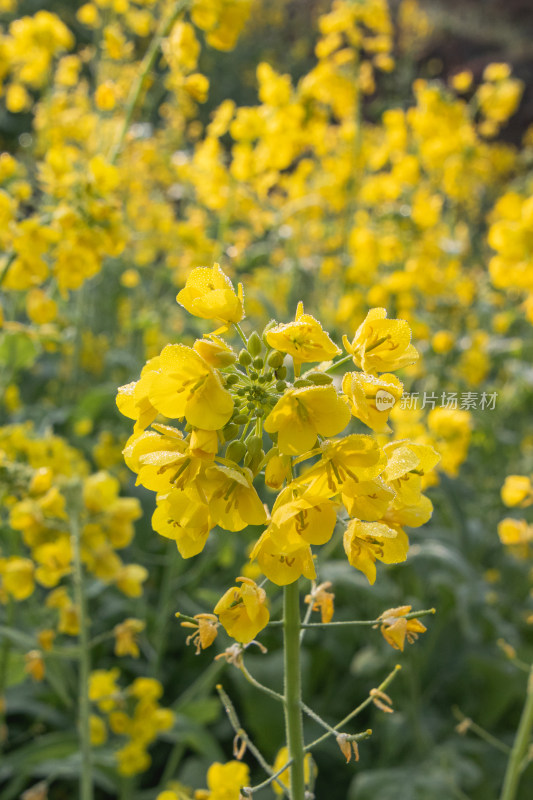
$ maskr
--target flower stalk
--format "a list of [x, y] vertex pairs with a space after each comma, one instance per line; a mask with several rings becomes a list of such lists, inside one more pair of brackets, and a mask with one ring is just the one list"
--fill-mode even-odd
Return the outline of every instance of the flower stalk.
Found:
[[286, 739], [289, 751], [289, 757], [292, 761], [290, 769], [290, 800], [305, 800], [304, 751], [303, 728], [301, 702], [300, 640], [300, 613], [298, 580], [284, 587], [284, 661], [285, 683], [284, 691], [285, 707]]
[[507, 766], [502, 789], [500, 800], [512, 800], [516, 797], [520, 780], [522, 773], [528, 762], [527, 757], [527, 753], [531, 737], [531, 733], [533, 726], [533, 664], [530, 670], [528, 681], [526, 698], [516, 735]]
[[160, 28], [156, 32], [141, 63], [138, 75], [132, 86], [127, 102], [125, 119], [120, 131], [118, 139], [110, 154], [110, 163], [115, 163], [121, 151], [146, 80], [156, 61], [163, 40], [170, 32], [181, 13], [188, 7], [190, 0], [178, 0], [169, 13], [162, 21]]
[[81, 758], [80, 781], [80, 800], [93, 800], [92, 764], [90, 734], [90, 705], [89, 696], [90, 654], [89, 627], [84, 586], [84, 579], [81, 552], [81, 532], [79, 514], [79, 509], [81, 504], [80, 491], [78, 487], [73, 487], [71, 491], [71, 499], [69, 512], [73, 558], [74, 596], [79, 615], [79, 664], [78, 687], [78, 723]]

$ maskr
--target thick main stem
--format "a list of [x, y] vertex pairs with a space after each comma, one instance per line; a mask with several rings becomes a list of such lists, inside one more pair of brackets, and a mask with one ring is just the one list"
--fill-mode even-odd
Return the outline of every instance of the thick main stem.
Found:
[[305, 796], [303, 723], [302, 720], [301, 695], [300, 652], [300, 610], [298, 580], [284, 587], [284, 668], [285, 684], [284, 688], [286, 737], [289, 753], [289, 757], [292, 761], [290, 769], [290, 800], [304, 800]]
[[528, 681], [526, 698], [518, 728], [507, 766], [506, 772], [502, 789], [500, 800], [514, 800], [517, 792], [522, 772], [524, 768], [524, 760], [527, 756], [533, 723], [533, 664], [530, 670]]
[[93, 793], [90, 732], [90, 704], [89, 697], [90, 655], [89, 632], [84, 586], [83, 568], [81, 556], [81, 534], [79, 514], [80, 499], [76, 497], [70, 505], [71, 538], [73, 555], [73, 571], [75, 600], [79, 615], [79, 652], [78, 709], [78, 721], [81, 758], [80, 785], [80, 800], [93, 800]]

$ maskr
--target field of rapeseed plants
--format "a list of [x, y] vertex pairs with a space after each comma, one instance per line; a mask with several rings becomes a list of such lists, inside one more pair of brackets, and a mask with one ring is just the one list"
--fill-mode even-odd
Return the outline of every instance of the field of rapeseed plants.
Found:
[[239, 800], [284, 797], [290, 800], [527, 800], [533, 793], [533, 430], [533, 122], [512, 145], [509, 128], [528, 88], [505, 59], [489, 59], [441, 77], [434, 61], [418, 60], [432, 34], [432, 19], [421, 0], [94, 0], [87, 2], [0, 1], [0, 800]]

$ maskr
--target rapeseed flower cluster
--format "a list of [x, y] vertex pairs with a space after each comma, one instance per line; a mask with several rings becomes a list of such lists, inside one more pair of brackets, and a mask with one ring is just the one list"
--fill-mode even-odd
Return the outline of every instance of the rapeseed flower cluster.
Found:
[[[516, 558], [526, 559], [531, 556], [533, 544], [533, 525], [525, 519], [518, 519], [514, 517], [506, 517], [498, 524], [498, 534], [501, 541]], [[531, 476], [523, 475], [508, 475], [501, 490], [502, 503], [511, 508], [526, 508], [533, 505], [533, 485]]]
[[117, 667], [110, 670], [96, 670], [91, 673], [89, 685], [89, 697], [100, 713], [91, 715], [91, 743], [96, 747], [105, 743], [110, 734], [126, 738], [126, 742], [114, 751], [119, 773], [125, 776], [132, 776], [147, 770], [151, 762], [151, 758], [148, 749], [160, 733], [167, 731], [174, 725], [175, 715], [172, 710], [158, 704], [163, 692], [162, 684], [153, 678], [138, 677], [128, 686], [123, 688], [119, 685], [120, 671]]
[[[201, 553], [214, 527], [236, 532], [251, 526], [263, 529], [249, 555], [268, 579], [280, 587], [304, 577], [316, 579], [314, 547], [326, 544], [334, 533], [339, 513], [345, 525], [344, 547], [349, 562], [374, 584], [377, 562], [398, 563], [407, 558], [408, 538], [403, 526], [420, 526], [430, 518], [433, 505], [422, 492], [422, 481], [440, 459], [433, 447], [406, 439], [381, 445], [373, 435], [346, 430], [353, 419], [378, 433], [387, 430], [387, 418], [404, 387], [391, 371], [415, 362], [418, 356], [406, 321], [387, 318], [385, 309], [373, 309], [352, 336], [344, 340], [346, 354], [339, 362], [366, 370], [348, 372], [336, 382], [330, 373], [336, 369], [334, 358], [342, 353], [319, 322], [298, 305], [294, 321], [286, 323], [270, 322], [261, 336], [253, 331], [246, 340], [239, 324], [244, 315], [242, 287], [236, 292], [220, 266], [194, 268], [176, 299], [191, 313], [228, 329], [232, 324], [247, 345], [237, 353], [216, 331], [190, 346], [170, 343], [144, 367], [140, 379], [119, 389], [117, 403], [121, 412], [136, 422], [123, 454], [140, 484], [156, 493], [157, 506], [151, 523], [159, 534], [174, 540], [183, 558]], [[213, 609], [224, 629], [239, 642], [248, 643], [269, 622], [265, 591], [250, 578], [241, 577]], [[264, 504], [255, 485], [262, 479], [278, 494], [271, 508]], [[202, 629], [197, 630], [201, 646]]]
[[[484, 388], [501, 375], [513, 391], [513, 360], [498, 356], [520, 346], [504, 336], [533, 315], [531, 272], [531, 180], [514, 176], [529, 169], [531, 130], [525, 137], [523, 154], [497, 138], [520, 102], [523, 86], [506, 63], [489, 64], [479, 80], [465, 70], [448, 81], [416, 80], [406, 103], [374, 103], [375, 93], [399, 60], [409, 60], [431, 27], [417, 0], [401, 0], [392, 17], [387, 0], [333, 0], [318, 17], [316, 41], [298, 40], [290, 47], [308, 54], [288, 76], [266, 48], [241, 75], [248, 105], [225, 96], [209, 116], [198, 107], [209, 99], [220, 63], [214, 51], [229, 52], [242, 34], [280, 25], [284, 3], [261, 0], [90, 0], [79, 7], [72, 28], [48, 10], [4, 23], [0, 37], [0, 100], [9, 123], [23, 131], [19, 149], [0, 154], [0, 359], [3, 368], [2, 415], [23, 420], [31, 392], [55, 404], [67, 380], [73, 386], [73, 407], [90, 381], [115, 386], [134, 370], [130, 364], [147, 362], [138, 379], [119, 390], [118, 407], [135, 425], [123, 455], [142, 486], [157, 495], [152, 527], [187, 559], [232, 538], [246, 537], [250, 559], [207, 612], [183, 623], [197, 652], [211, 645], [222, 627], [242, 651], [270, 622], [269, 587], [311, 580], [306, 602], [326, 625], [335, 615], [330, 582], [319, 583], [323, 548], [340, 534], [348, 562], [374, 584], [379, 563], [401, 563], [408, 557], [407, 528], [425, 524], [433, 510], [425, 491], [439, 480], [434, 466], [456, 479], [473, 441], [483, 441], [470, 410], [455, 403], [414, 409], [407, 403], [403, 385], [453, 390]], [[80, 613], [74, 594], [70, 488], [77, 477], [82, 564], [92, 588], [104, 585], [126, 597], [127, 609], [96, 642], [109, 641], [117, 658], [137, 658], [152, 645], [132, 600], [140, 596], [148, 570], [123, 558], [141, 510], [137, 499], [120, 496], [122, 434], [100, 396], [57, 417], [87, 447], [93, 433], [96, 471], [65, 439], [18, 424], [0, 427], [0, 472], [7, 536], [0, 555], [0, 604], [36, 629], [27, 635], [22, 670], [38, 683], [53, 671], [49, 659], [79, 646], [61, 637], [80, 636]], [[91, 737], [97, 747], [111, 734], [125, 737], [116, 753], [121, 774], [133, 775], [150, 767], [149, 746], [173, 721], [155, 682], [122, 689], [115, 669], [93, 671]], [[236, 800], [249, 777], [246, 765], [213, 763], [197, 799]], [[425, 630], [406, 605], [383, 612], [377, 626], [388, 644], [399, 650]], [[533, 529], [526, 519], [505, 518], [499, 526], [500, 539], [518, 558], [530, 555]], [[508, 477], [502, 493], [505, 504], [521, 510], [532, 503], [531, 480], [524, 475]], [[199, 330], [169, 309], [173, 286], [180, 288], [177, 300], [209, 333], [193, 341]], [[245, 281], [247, 318], [262, 321], [257, 333], [243, 336], [244, 292], [224, 272]], [[193, 794], [171, 783], [158, 800], [184, 800]], [[0, 0], [0, 13], [14, 15], [16, 0]], [[275, 763], [281, 768], [288, 758], [282, 749]], [[307, 311], [319, 307], [320, 322]]]
[[191, 790], [180, 785], [163, 791], [158, 794], [156, 800], [194, 800], [231, 800], [238, 800], [242, 796], [240, 790], [242, 786], [249, 784], [250, 774], [248, 766], [241, 761], [232, 760], [226, 763], [214, 762], [209, 768], [206, 775], [207, 789], [198, 790], [191, 794]]
[[[39, 623], [46, 626], [36, 635], [42, 652], [50, 650], [56, 633], [76, 637], [79, 632], [79, 612], [68, 581], [74, 569], [71, 521], [72, 514], [79, 515], [82, 563], [90, 576], [106, 585], [112, 585], [129, 598], [139, 597], [148, 574], [144, 566], [124, 562], [118, 552], [130, 544], [134, 534], [134, 523], [142, 514], [137, 498], [119, 497], [119, 481], [105, 470], [91, 473], [87, 462], [79, 452], [60, 437], [51, 434], [39, 437], [29, 423], [0, 428], [0, 470], [5, 514], [3, 521], [13, 532], [14, 538], [0, 555], [0, 603], [21, 603], [36, 594], [41, 604]], [[137, 628], [125, 621], [119, 650], [135, 655], [133, 637]], [[70, 502], [73, 482], [80, 486], [78, 506], [74, 510]], [[35, 678], [42, 679], [42, 674], [29, 664], [26, 669]], [[30, 661], [37, 664], [35, 651]]]
[[[289, 300], [304, 274], [313, 277], [304, 293], [305, 304], [314, 306], [320, 297], [322, 319], [335, 331], [374, 307], [389, 307], [412, 328], [426, 355], [448, 353], [448, 385], [481, 386], [491, 373], [491, 337], [480, 329], [479, 313], [471, 310], [474, 298], [488, 292], [496, 333], [512, 323], [516, 309], [503, 310], [500, 291], [531, 293], [527, 280], [527, 191], [519, 192], [522, 202], [509, 200], [508, 181], [518, 163], [516, 150], [493, 140], [486, 122], [501, 126], [514, 111], [523, 87], [505, 63], [489, 65], [477, 90], [471, 78], [454, 78], [449, 89], [435, 81], [415, 81], [411, 108], [387, 110], [370, 124], [361, 118], [363, 97], [374, 93], [381, 73], [393, 70], [395, 30], [385, 0], [354, 3], [338, 0], [319, 18], [316, 61], [296, 83], [264, 60], [257, 68], [258, 103], [240, 107], [230, 98], [224, 99], [203, 128], [195, 117], [210, 88], [207, 76], [200, 72], [202, 48], [232, 49], [251, 9], [248, 0], [188, 2], [173, 16], [174, 5], [164, 0], [112, 3], [94, 1], [80, 7], [77, 20], [101, 42], [96, 82], [87, 81], [86, 64], [95, 54], [78, 48], [64, 23], [48, 11], [18, 20], [7, 28], [6, 84], [17, 80], [26, 54], [32, 51], [43, 68], [34, 91], [32, 134], [36, 166], [29, 172], [26, 159], [4, 153], [0, 160], [0, 238], [5, 254], [0, 270], [3, 287], [12, 298], [7, 313], [28, 317], [27, 331], [49, 352], [59, 349], [71, 366], [79, 362], [89, 374], [102, 374], [110, 346], [104, 334], [82, 331], [81, 352], [73, 353], [70, 340], [56, 343], [65, 324], [64, 300], [108, 264], [121, 275], [121, 295], [115, 304], [120, 341], [127, 346], [140, 335], [145, 356], [159, 356], [163, 339], [160, 309], [146, 307], [136, 315], [135, 289], [147, 279], [148, 267], [160, 266], [165, 279], [180, 285], [194, 264], [212, 262], [213, 253], [226, 253], [236, 271], [247, 272], [248, 308], [258, 318], [273, 305], [289, 314]], [[159, 104], [159, 124], [127, 124], [148, 98], [148, 78], [134, 95], [135, 77], [144, 72], [140, 54], [160, 29], [161, 77], [167, 92]], [[398, 17], [398, 38], [405, 44], [428, 32], [427, 18], [413, 0], [403, 0]], [[497, 291], [490, 294], [487, 276], [475, 257], [487, 207], [494, 206], [488, 243], [497, 253], [490, 262], [490, 276]], [[455, 475], [469, 448], [466, 434], [448, 473]], [[430, 367], [425, 359], [407, 369], [412, 379], [422, 378]], [[445, 439], [453, 440], [461, 415], [449, 414]], [[263, 241], [277, 278], [274, 298], [270, 269], [263, 268]], [[7, 320], [5, 332], [17, 336], [22, 330]], [[398, 394], [393, 380], [385, 391]]]

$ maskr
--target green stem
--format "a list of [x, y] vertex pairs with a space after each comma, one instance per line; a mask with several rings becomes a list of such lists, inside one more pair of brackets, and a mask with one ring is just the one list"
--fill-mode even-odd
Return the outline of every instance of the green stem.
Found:
[[304, 753], [303, 726], [301, 704], [300, 643], [300, 602], [298, 580], [284, 587], [284, 643], [285, 709], [286, 736], [289, 753], [289, 757], [292, 761], [290, 772], [290, 800], [305, 800]]
[[353, 359], [352, 355], [348, 353], [348, 355], [331, 364], [330, 366], [323, 370], [326, 374], [327, 373], [331, 371]]
[[233, 323], [236, 330], [243, 342], [246, 348], [248, 341], [241, 327], [238, 323]]
[[245, 742], [246, 746], [275, 784], [284, 796], [288, 794], [287, 790], [283, 783], [275, 779], [273, 769], [264, 758], [259, 750], [251, 741], [247, 733], [243, 728], [237, 715], [234, 707], [229, 697], [220, 684], [216, 688], [222, 702], [231, 725], [237, 737], [236, 742], [240, 739]]
[[[310, 623], [306, 621], [307, 614], [300, 626], [301, 629], [318, 628], [325, 628], [339, 626], [377, 626], [383, 623], [383, 619], [378, 618], [371, 620], [349, 620], [331, 621], [327, 623]], [[418, 611], [410, 612], [397, 618], [407, 620], [428, 615], [433, 615], [437, 612], [435, 608], [431, 608]], [[269, 621], [268, 626], [279, 626], [283, 625], [283, 620]]]
[[282, 695], [266, 686], [258, 681], [253, 677], [245, 666], [242, 660], [239, 668], [246, 679], [249, 683], [264, 693], [276, 700], [284, 703], [285, 699]]
[[[332, 727], [319, 718], [321, 723], [327, 727], [327, 732], [310, 743], [303, 748], [304, 753], [310, 752], [314, 747], [330, 737], [339, 733], [344, 726], [364, 709], [373, 702], [373, 695], [370, 693], [366, 700], [334, 726]], [[277, 777], [283, 773], [287, 768], [292, 767], [294, 760], [291, 755], [287, 762], [270, 778], [250, 789], [247, 796], [250, 796], [271, 784], [273, 777]], [[396, 666], [380, 685], [376, 691], [383, 692], [393, 680], [401, 668], [401, 664]], [[368, 729], [360, 733], [351, 735], [347, 737], [347, 741], [362, 741], [369, 738], [372, 734], [372, 730]], [[292, 793], [291, 794], [291, 800], [294, 800]]]
[[[7, 636], [3, 640], [0, 652], [0, 752], [3, 748], [7, 735], [5, 707], [5, 699], [4, 695], [6, 684], [9, 659], [11, 648], [11, 641]], [[8, 598], [7, 604], [6, 621], [6, 625], [8, 629], [13, 627], [15, 606], [12, 599]]]
[[508, 762], [501, 794], [499, 800], [513, 800], [516, 796], [520, 779], [525, 763], [524, 759], [528, 751], [533, 723], [533, 666], [532, 664], [528, 680], [526, 698], [515, 739]]
[[16, 258], [16, 254], [13, 253], [8, 256], [6, 260], [3, 268], [0, 274], [0, 286], [2, 285], [11, 265]]
[[[169, 638], [166, 634], [172, 613], [171, 608], [173, 600], [173, 584], [177, 567], [179, 563], [177, 550], [173, 541], [168, 541], [165, 551], [166, 558], [166, 562], [162, 572], [155, 628], [153, 639], [156, 656], [153, 667], [155, 677], [159, 675], [167, 643]], [[197, 624], [198, 620], [192, 620]]]
[[79, 734], [81, 757], [80, 788], [80, 800], [93, 800], [93, 789], [91, 760], [90, 723], [89, 682], [90, 674], [90, 658], [89, 625], [87, 614], [81, 553], [81, 533], [79, 517], [79, 508], [81, 503], [80, 490], [76, 489], [76, 497], [71, 504], [70, 511], [71, 538], [73, 555], [73, 572], [75, 601], [79, 612], [79, 683], [78, 696]]
[[163, 40], [170, 32], [179, 15], [186, 9], [189, 4], [190, 0], [178, 0], [168, 15], [162, 22], [160, 28], [156, 32], [140, 65], [138, 75], [131, 88], [126, 107], [126, 115], [117, 142], [110, 153], [110, 162], [114, 164], [121, 151], [146, 79], [154, 65]]
[[511, 752], [511, 748], [503, 742], [498, 739], [465, 715], [463, 713], [459, 708], [455, 707], [452, 711], [454, 715], [459, 721], [465, 725], [464, 730], [458, 730], [458, 732], [463, 733], [470, 731], [497, 749], [509, 755]]
[[[352, 719], [373, 702], [373, 696], [369, 694], [366, 700], [346, 716], [338, 723], [333, 728], [334, 731], [339, 731]], [[396, 665], [394, 669], [389, 674], [376, 690], [379, 692], [383, 692], [393, 680], [401, 668], [401, 665]], [[313, 741], [305, 747], [305, 752], [309, 751], [332, 735], [328, 732]], [[373, 732], [369, 729], [358, 736], [361, 738], [368, 738]]]

